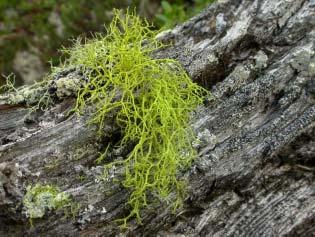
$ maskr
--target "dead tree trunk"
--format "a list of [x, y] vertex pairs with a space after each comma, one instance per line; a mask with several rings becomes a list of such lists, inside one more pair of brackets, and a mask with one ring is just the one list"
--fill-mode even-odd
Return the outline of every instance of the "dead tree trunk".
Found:
[[[190, 182], [184, 207], [176, 214], [163, 205], [143, 211], [143, 225], [131, 221], [130, 228], [124, 233], [133, 236], [173, 236], [178, 233], [187, 236], [315, 236], [315, 37], [315, 0], [218, 0], [218, 2], [184, 24], [159, 36], [161, 40], [173, 45], [156, 53], [155, 57], [174, 58], [180, 61], [193, 80], [211, 90], [215, 99], [196, 111], [192, 124], [200, 139], [199, 156], [191, 169], [186, 174]], [[94, 181], [103, 170], [95, 162], [102, 144], [95, 135], [95, 128], [85, 126], [85, 118], [63, 117], [62, 112], [71, 106], [71, 99], [65, 100], [44, 113], [35, 115], [32, 122], [23, 120], [27, 110], [21, 105], [7, 105], [3, 97], [0, 107], [0, 236], [113, 236], [122, 232], [113, 221], [129, 212], [126, 203], [129, 194], [120, 185]], [[80, 207], [78, 214], [73, 218], [64, 218], [61, 212], [49, 212], [42, 218], [34, 221], [33, 228], [29, 225], [21, 203], [27, 184], [36, 182], [54, 184], [71, 194]]]

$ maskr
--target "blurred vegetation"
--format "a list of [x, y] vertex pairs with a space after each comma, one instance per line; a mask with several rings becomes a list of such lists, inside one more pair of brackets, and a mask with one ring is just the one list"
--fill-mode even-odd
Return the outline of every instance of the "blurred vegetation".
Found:
[[[12, 72], [16, 74], [16, 80], [18, 85], [24, 83], [22, 79], [27, 73], [36, 80], [42, 77], [43, 73], [50, 68], [50, 64], [55, 65], [59, 64], [61, 55], [57, 50], [63, 46], [67, 47], [72, 44], [71, 40], [79, 36], [82, 38], [89, 38], [96, 32], [104, 31], [104, 26], [111, 21], [113, 8], [136, 8], [140, 15], [147, 18], [155, 24], [157, 28], [171, 28], [192, 16], [212, 2], [214, 0], [170, 0], [166, 1], [154, 0], [122, 0], [120, 1], [110, 0], [23, 0], [0, 0], [0, 86], [5, 80], [4, 75], [8, 75]], [[30, 70], [37, 71], [36, 75], [30, 73]]]
[[156, 14], [155, 17], [155, 23], [159, 26], [166, 29], [174, 27], [175, 25], [185, 21], [186, 20], [195, 15], [210, 4], [211, 3], [215, 1], [216, 0], [194, 0], [190, 1], [180, 0], [168, 1], [164, 0], [162, 1], [161, 2], [161, 9], [162, 9], [161, 13]]

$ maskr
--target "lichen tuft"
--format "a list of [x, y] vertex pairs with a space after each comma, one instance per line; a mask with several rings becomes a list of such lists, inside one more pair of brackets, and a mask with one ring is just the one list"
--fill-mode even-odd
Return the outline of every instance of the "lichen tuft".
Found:
[[[175, 208], [180, 205], [184, 189], [183, 181], [178, 180], [179, 172], [189, 166], [196, 155], [191, 143], [195, 136], [189, 125], [190, 114], [197, 106], [203, 102], [205, 96], [209, 94], [206, 90], [191, 81], [189, 77], [178, 62], [172, 59], [155, 59], [151, 57], [153, 52], [164, 46], [156, 38], [157, 32], [153, 31], [148, 23], [129, 11], [124, 15], [117, 10], [105, 36], [99, 35], [83, 44], [79, 40], [72, 48], [64, 50], [68, 57], [63, 66], [65, 68], [74, 66], [82, 68], [89, 80], [78, 93], [74, 110], [81, 114], [86, 112], [88, 108], [93, 107], [90, 123], [98, 125], [98, 132], [102, 136], [107, 119], [114, 114], [123, 135], [120, 145], [136, 144], [125, 160], [117, 160], [105, 165], [105, 176], [113, 166], [123, 167], [124, 173], [124, 180], [122, 184], [131, 191], [128, 203], [131, 207], [131, 213], [121, 220], [125, 226], [129, 218], [136, 217], [137, 221], [141, 222], [140, 210], [148, 204], [149, 194], [161, 200], [170, 200], [170, 194], [176, 189], [176, 198], [171, 201]], [[99, 160], [103, 160], [107, 153], [103, 153]]]

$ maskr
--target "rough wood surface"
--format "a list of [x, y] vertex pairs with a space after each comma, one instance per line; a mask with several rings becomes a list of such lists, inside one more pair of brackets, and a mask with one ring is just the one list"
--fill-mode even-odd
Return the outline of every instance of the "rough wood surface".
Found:
[[[177, 58], [195, 81], [212, 90], [215, 99], [196, 111], [192, 120], [192, 125], [202, 142], [199, 146], [199, 156], [191, 169], [185, 174], [190, 181], [184, 207], [174, 214], [167, 205], [158, 205], [143, 211], [143, 225], [131, 221], [129, 230], [122, 232], [113, 221], [129, 212], [126, 203], [129, 193], [118, 184], [97, 181], [103, 167], [96, 165], [95, 160], [103, 144], [95, 135], [95, 128], [84, 125], [87, 118], [79, 118], [75, 116], [65, 117], [63, 112], [71, 107], [73, 99], [66, 99], [44, 113], [38, 113], [30, 120], [25, 121], [24, 116], [28, 111], [22, 106], [7, 106], [4, 98], [0, 104], [0, 236], [112, 236], [116, 235], [147, 236], [315, 236], [315, 0], [220, 0], [184, 24], [159, 36], [160, 39], [173, 45], [157, 53], [153, 56]], [[51, 212], [34, 222], [33, 228], [29, 225], [21, 203], [27, 183], [52, 183], [71, 194], [74, 200], [82, 206], [75, 218], [63, 218], [63, 212]]]

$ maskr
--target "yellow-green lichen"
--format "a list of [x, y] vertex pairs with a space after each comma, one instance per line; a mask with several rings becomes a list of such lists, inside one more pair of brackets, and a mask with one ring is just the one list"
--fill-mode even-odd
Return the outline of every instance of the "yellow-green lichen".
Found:
[[68, 193], [62, 192], [56, 187], [49, 185], [43, 185], [37, 184], [34, 186], [28, 186], [26, 193], [23, 199], [23, 204], [26, 210], [26, 213], [29, 217], [31, 221], [36, 218], [42, 218], [47, 211], [63, 209], [64, 208], [71, 205], [71, 201]]
[[[83, 44], [77, 42], [74, 47], [65, 51], [68, 57], [63, 66], [64, 68], [76, 66], [83, 69], [89, 80], [78, 93], [74, 110], [81, 114], [87, 111], [92, 114], [90, 123], [98, 125], [100, 135], [104, 135], [103, 133], [106, 121], [112, 115], [116, 115], [116, 123], [120, 126], [123, 137], [120, 143], [122, 147], [131, 144], [136, 144], [125, 160], [114, 161], [105, 165], [105, 176], [113, 166], [123, 167], [124, 173], [124, 180], [122, 184], [131, 191], [128, 203], [131, 208], [130, 214], [122, 220], [124, 224], [133, 216], [141, 223], [140, 210], [148, 204], [148, 195], [163, 200], [170, 200], [170, 193], [177, 193], [177, 198], [171, 202], [176, 208], [181, 202], [184, 187], [183, 182], [178, 180], [179, 172], [189, 166], [197, 154], [191, 145], [194, 135], [188, 123], [190, 114], [204, 99], [209, 92], [192, 82], [179, 63], [171, 59], [153, 59], [150, 54], [164, 46], [155, 37], [157, 32], [153, 31], [148, 23], [132, 13], [128, 12], [123, 16], [121, 11], [116, 11], [112, 21], [105, 36], [99, 35]], [[101, 161], [107, 156], [104, 152], [97, 161]], [[92, 106], [95, 110], [88, 110]]]

